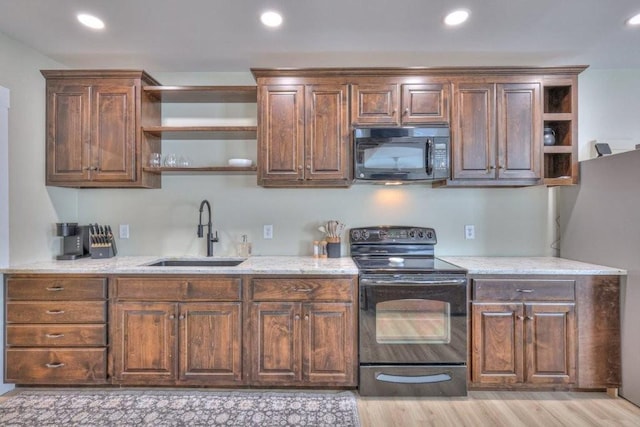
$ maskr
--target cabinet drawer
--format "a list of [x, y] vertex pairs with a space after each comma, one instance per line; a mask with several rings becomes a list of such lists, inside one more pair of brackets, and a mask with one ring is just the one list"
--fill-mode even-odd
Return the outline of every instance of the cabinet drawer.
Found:
[[106, 348], [48, 349], [15, 349], [11, 348], [6, 350], [5, 373], [5, 380], [10, 383], [25, 384], [83, 384], [102, 383], [106, 382], [106, 368], [107, 352]]
[[116, 283], [116, 297], [119, 299], [168, 301], [191, 300], [224, 301], [241, 301], [241, 278], [220, 277], [221, 278], [199, 279], [141, 278], [132, 278], [118, 279]]
[[251, 291], [252, 299], [256, 301], [311, 301], [323, 300], [336, 301], [351, 301], [353, 297], [354, 280], [348, 278], [334, 279], [290, 278], [266, 278], [264, 279], [253, 279], [251, 283]]
[[40, 302], [19, 302], [14, 301], [6, 303], [6, 315], [7, 323], [101, 323], [106, 322], [107, 304], [101, 301], [82, 301]]
[[13, 324], [6, 327], [6, 342], [7, 346], [52, 347], [87, 346], [106, 346], [107, 342], [107, 328], [105, 324], [73, 325], [58, 324], [54, 325], [19, 325]]
[[473, 279], [473, 300], [508, 301], [569, 301], [575, 299], [575, 280], [531, 280], [519, 279], [515, 280], [511, 279]]
[[104, 278], [79, 278], [57, 277], [46, 277], [44, 278], [9, 278], [7, 281], [7, 299], [12, 300], [86, 300], [107, 299], [107, 280]]

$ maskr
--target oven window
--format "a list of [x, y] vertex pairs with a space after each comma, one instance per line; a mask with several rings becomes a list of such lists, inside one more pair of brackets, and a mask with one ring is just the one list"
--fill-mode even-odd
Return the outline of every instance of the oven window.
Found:
[[376, 324], [376, 341], [380, 344], [422, 344], [426, 343], [449, 344], [451, 339], [450, 314], [450, 304], [442, 301], [422, 299], [402, 299], [382, 302], [377, 304], [375, 316]]
[[404, 146], [382, 145], [371, 148], [366, 148], [364, 152], [363, 167], [370, 169], [392, 169], [396, 170], [415, 169], [425, 169], [425, 157], [424, 150], [421, 145], [416, 144], [415, 146]]

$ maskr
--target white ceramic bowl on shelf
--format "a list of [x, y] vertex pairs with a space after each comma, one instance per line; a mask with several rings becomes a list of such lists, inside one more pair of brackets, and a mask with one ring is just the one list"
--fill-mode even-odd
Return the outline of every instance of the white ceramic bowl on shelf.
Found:
[[237, 158], [233, 158], [228, 160], [228, 162], [229, 166], [240, 167], [248, 167], [252, 165], [252, 160], [250, 159]]

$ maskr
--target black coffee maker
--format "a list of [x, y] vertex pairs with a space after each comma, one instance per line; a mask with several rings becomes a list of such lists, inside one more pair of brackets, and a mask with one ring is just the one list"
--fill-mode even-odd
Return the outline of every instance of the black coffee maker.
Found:
[[57, 256], [56, 259], [61, 260], [72, 260], [88, 256], [90, 255], [89, 246], [89, 226], [80, 226], [76, 223], [56, 223], [56, 235], [62, 237], [63, 237], [63, 253]]

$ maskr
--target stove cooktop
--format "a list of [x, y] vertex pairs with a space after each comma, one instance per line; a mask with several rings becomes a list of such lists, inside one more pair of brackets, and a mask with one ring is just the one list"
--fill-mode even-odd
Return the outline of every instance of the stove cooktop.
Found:
[[353, 259], [361, 273], [412, 273], [466, 273], [465, 269], [444, 261], [438, 258], [430, 257], [402, 257], [398, 256], [382, 257], [354, 257]]

